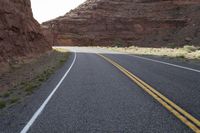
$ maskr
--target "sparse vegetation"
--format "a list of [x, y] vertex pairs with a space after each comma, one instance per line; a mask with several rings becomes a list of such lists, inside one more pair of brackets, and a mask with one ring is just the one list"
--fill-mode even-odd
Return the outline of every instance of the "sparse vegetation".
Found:
[[115, 46], [120, 47], [124, 46], [124, 41], [121, 39], [115, 39]]
[[177, 55], [176, 58], [179, 58], [184, 59], [186, 57], [183, 55]]
[[[35, 58], [35, 59], [31, 58], [30, 60], [25, 60], [17, 62], [18, 61], [12, 61], [11, 65], [10, 63], [11, 69], [9, 72], [3, 74], [5, 75], [1, 77], [3, 79], [5, 76], [7, 82], [1, 82], [0, 85], [6, 86], [8, 88], [4, 92], [0, 92], [0, 109], [14, 104], [18, 102], [19, 101], [23, 100], [23, 98], [34, 93], [34, 91], [38, 89], [44, 81], [48, 80], [49, 78], [55, 71], [57, 69], [64, 63], [65, 63], [68, 58], [69, 54], [67, 50], [64, 48], [54, 48], [53, 52], [45, 53], [45, 54]], [[7, 83], [9, 79], [10, 84], [7, 84]]]
[[53, 75], [54, 69], [55, 68], [48, 68], [48, 69], [43, 72], [43, 73], [39, 75], [34, 79], [26, 83], [22, 82], [24, 83], [21, 83], [23, 89], [24, 87], [24, 89], [27, 93], [27, 95], [29, 95], [33, 93], [35, 89], [41, 85], [42, 83], [43, 82], [47, 80], [50, 76], [52, 73]]
[[6, 102], [2, 100], [0, 100], [0, 109], [4, 109], [2, 108], [6, 107]]
[[64, 63], [65, 61], [66, 60], [62, 59], [61, 58], [60, 63]]
[[10, 94], [11, 93], [7, 92], [3, 94], [3, 97], [7, 98], [8, 96], [9, 98]]
[[194, 52], [198, 50], [200, 50], [200, 48], [198, 47], [196, 47], [192, 45], [190, 46], [191, 45], [186, 45], [182, 48], [189, 53]]
[[41, 84], [37, 84], [33, 81], [31, 82], [27, 82], [29, 83], [25, 84], [24, 88], [27, 93], [29, 94], [33, 93], [34, 89], [40, 85]]
[[199, 60], [200, 58], [200, 47], [193, 46], [187, 45], [183, 46], [185, 47], [179, 48], [155, 48], [139, 47], [134, 46], [128, 47], [109, 47], [108, 49], [114, 50], [117, 51], [125, 52], [133, 54], [144, 55], [153, 55], [167, 57], [173, 58], [188, 59], [194, 59]]
[[10, 100], [11, 105], [12, 104], [16, 103], [21, 99], [18, 97], [12, 97]]

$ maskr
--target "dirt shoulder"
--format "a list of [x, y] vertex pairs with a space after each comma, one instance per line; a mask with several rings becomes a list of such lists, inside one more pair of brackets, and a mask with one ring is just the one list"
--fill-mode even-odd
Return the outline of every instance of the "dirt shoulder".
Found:
[[53, 74], [55, 70], [61, 67], [64, 62], [68, 59], [69, 53], [67, 50], [63, 50], [55, 49], [51, 51], [37, 56], [38, 57], [30, 58], [26, 58], [22, 59], [19, 61], [13, 61], [12, 63], [8, 64], [4, 64], [0, 65], [5, 69], [3, 70], [2, 68], [0, 75], [0, 109], [10, 106], [18, 102], [19, 102], [29, 95], [30, 95], [45, 81]]

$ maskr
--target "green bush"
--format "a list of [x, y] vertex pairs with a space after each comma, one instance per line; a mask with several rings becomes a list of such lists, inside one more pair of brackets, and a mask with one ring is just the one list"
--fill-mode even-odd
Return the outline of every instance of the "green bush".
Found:
[[176, 48], [178, 46], [174, 43], [170, 43], [166, 46], [169, 48]]
[[121, 39], [115, 39], [114, 44], [114, 45], [118, 47], [122, 47], [125, 46], [124, 41]]
[[29, 83], [27, 83], [25, 87], [25, 91], [31, 93], [35, 90], [34, 89], [38, 87], [40, 85], [32, 82]]
[[4, 108], [5, 106], [6, 108], [6, 102], [1, 100], [0, 101], [0, 109]]
[[183, 59], [185, 58], [185, 55], [184, 55], [180, 54], [182, 55], [178, 55], [175, 57]]
[[17, 102], [21, 99], [18, 97], [12, 97], [10, 100], [11, 105], [12, 104]]
[[7, 92], [3, 94], [3, 97], [7, 98], [8, 96], [9, 98], [10, 94], [11, 93]]

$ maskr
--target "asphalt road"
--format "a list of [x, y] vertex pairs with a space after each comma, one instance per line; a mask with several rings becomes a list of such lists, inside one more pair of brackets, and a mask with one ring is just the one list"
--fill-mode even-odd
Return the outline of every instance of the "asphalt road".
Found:
[[[71, 67], [71, 69], [57, 89], [41, 112], [31, 124], [28, 133], [97, 133], [181, 133], [187, 133], [194, 132], [178, 119], [171, 113], [148, 94], [145, 92], [114, 66], [94, 53], [100, 53], [115, 61], [128, 70], [133, 73], [152, 86], [171, 100], [197, 118], [200, 119], [200, 77], [199, 79], [200, 73], [167, 65], [146, 60], [135, 57], [114, 52], [107, 51], [103, 49], [87, 48], [68, 48], [75, 51], [76, 51], [76, 59], [74, 61], [75, 54], [71, 54], [70, 58], [63, 68], [59, 70], [34, 94], [22, 103], [15, 106], [6, 111], [2, 111], [0, 117], [0, 132], [5, 133], [13, 133], [20, 132], [30, 120], [35, 112], [38, 110], [55, 88], [58, 83], [66, 72]], [[166, 62], [176, 63], [178, 65], [189, 67], [196, 69], [200, 68], [198, 63], [186, 63], [159, 58], [155, 60], [162, 60]], [[75, 61], [72, 67], [71, 65]]]

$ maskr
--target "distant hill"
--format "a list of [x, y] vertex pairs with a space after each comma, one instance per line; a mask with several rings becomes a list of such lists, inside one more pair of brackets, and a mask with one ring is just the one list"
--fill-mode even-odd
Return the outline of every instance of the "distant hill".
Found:
[[48, 26], [54, 33], [54, 37], [58, 39], [58, 44], [61, 45], [104, 45], [102, 46], [111, 45], [126, 46], [130, 45], [145, 46], [161, 47], [166, 46], [168, 47], [181, 46], [186, 44], [199, 45], [200, 39], [200, 0], [87, 0], [87, 1], [74, 10], [70, 11], [70, 12], [63, 16], [47, 22], [43, 23], [43, 25]]

